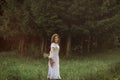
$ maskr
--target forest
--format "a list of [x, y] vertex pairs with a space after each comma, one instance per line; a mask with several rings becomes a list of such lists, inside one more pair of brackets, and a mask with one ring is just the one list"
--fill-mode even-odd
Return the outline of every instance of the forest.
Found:
[[0, 0], [0, 80], [46, 80], [47, 73], [48, 67], [48, 60], [50, 59], [44, 57], [44, 54], [49, 54], [51, 41], [51, 36], [55, 33], [59, 34], [60, 38], [60, 57], [60, 74], [63, 80], [120, 80], [120, 0]]
[[93, 52], [100, 51], [106, 49], [111, 49], [120, 46], [120, 1], [118, 0], [80, 0], [82, 1], [76, 0], [50, 0], [52, 1], [46, 0], [0, 0], [0, 50], [3, 51], [17, 50], [20, 55], [24, 55], [30, 52], [31, 48], [35, 51], [36, 51], [36, 55], [40, 57], [44, 52], [48, 53], [49, 49], [51, 35], [55, 33], [59, 33], [61, 40], [61, 53], [62, 55], [67, 57], [68, 56], [74, 52], [76, 52], [80, 54], [85, 54]]

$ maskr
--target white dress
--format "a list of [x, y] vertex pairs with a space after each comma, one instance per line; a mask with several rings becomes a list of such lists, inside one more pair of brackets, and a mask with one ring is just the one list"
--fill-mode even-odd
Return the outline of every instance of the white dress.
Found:
[[50, 64], [50, 59], [48, 62], [48, 73], [47, 78], [52, 79], [61, 79], [60, 74], [59, 67], [60, 69], [59, 64], [59, 45], [55, 43], [51, 43], [51, 46], [49, 47], [53, 48], [53, 51], [49, 53], [51, 54], [49, 55], [53, 60], [55, 62], [53, 66], [52, 68]]

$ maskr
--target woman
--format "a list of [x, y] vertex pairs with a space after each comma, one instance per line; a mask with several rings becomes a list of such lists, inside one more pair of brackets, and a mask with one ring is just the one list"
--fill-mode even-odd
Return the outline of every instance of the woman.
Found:
[[50, 80], [52, 79], [59, 80], [61, 79], [59, 69], [59, 47], [60, 39], [58, 34], [53, 34], [51, 38], [51, 41], [50, 52], [48, 66], [48, 72], [47, 79]]

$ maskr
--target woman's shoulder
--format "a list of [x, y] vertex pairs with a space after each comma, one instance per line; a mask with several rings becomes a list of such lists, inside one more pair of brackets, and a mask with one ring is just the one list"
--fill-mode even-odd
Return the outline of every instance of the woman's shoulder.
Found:
[[55, 47], [59, 44], [57, 44], [53, 42], [51, 43], [51, 47]]
[[51, 45], [55, 45], [54, 41], [53, 43], [52, 41]]
[[51, 47], [55, 47], [55, 43], [53, 41], [51, 44]]

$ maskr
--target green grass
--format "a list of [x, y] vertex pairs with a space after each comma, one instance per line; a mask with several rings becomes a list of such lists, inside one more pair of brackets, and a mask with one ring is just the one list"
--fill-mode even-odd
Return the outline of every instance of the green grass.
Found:
[[[76, 57], [69, 59], [60, 59], [60, 72], [62, 80], [120, 80], [120, 50], [108, 50], [108, 51], [97, 54], [96, 55], [86, 56], [83, 57], [83, 56], [75, 58]], [[0, 53], [0, 80], [46, 80], [47, 76], [48, 64], [48, 60], [46, 59], [37, 60], [29, 58], [30, 57], [21, 57], [17, 56], [14, 52], [4, 52]]]

